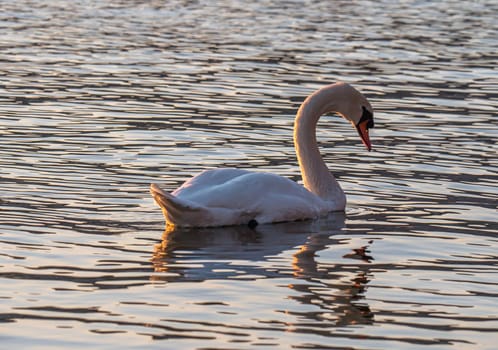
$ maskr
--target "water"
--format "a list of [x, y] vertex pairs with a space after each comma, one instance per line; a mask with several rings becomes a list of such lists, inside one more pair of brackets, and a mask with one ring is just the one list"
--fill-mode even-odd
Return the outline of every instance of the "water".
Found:
[[[498, 331], [497, 283], [498, 261], [498, 142], [497, 4], [493, 1], [379, 1], [218, 1], [21, 1], [0, 3], [0, 341], [3, 346], [31, 349], [93, 348], [250, 349], [495, 349]], [[147, 193], [149, 182], [160, 182], [170, 191], [201, 169], [230, 166], [273, 172], [300, 180], [291, 138], [293, 117], [301, 101], [314, 89], [337, 80], [347, 80], [369, 97], [375, 109], [374, 152], [366, 153], [351, 125], [336, 118], [324, 118], [319, 131], [323, 155], [348, 195], [348, 211], [315, 221], [260, 226], [254, 231], [243, 227], [181, 231], [163, 237], [163, 217]]]

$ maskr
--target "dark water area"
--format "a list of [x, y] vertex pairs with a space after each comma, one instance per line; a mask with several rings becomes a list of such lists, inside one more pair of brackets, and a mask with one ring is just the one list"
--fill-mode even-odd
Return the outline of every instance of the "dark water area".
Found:
[[[218, 1], [20, 1], [0, 2], [0, 344], [28, 349], [56, 348], [287, 349], [496, 349], [498, 326], [498, 114], [498, 6], [495, 1]], [[314, 89], [339, 80], [351, 83], [368, 97], [375, 109], [376, 125], [371, 134], [374, 150], [366, 153], [351, 125], [335, 117], [323, 118], [317, 130], [323, 156], [348, 196], [347, 210], [318, 220], [259, 226], [254, 230], [244, 227], [180, 230], [165, 234], [162, 213], [149, 196], [148, 185], [155, 181], [171, 191], [193, 175], [213, 167], [234, 167], [273, 172], [300, 181], [292, 140], [293, 119], [299, 105]]]

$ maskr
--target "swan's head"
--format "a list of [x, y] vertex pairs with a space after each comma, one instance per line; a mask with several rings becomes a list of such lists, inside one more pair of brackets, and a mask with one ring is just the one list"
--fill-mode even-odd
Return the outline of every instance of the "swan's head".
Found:
[[305, 130], [308, 127], [301, 125], [305, 120], [311, 120], [315, 125], [321, 115], [331, 112], [337, 113], [345, 119], [351, 122], [354, 127], [358, 132], [362, 141], [366, 148], [370, 151], [372, 148], [369, 136], [369, 129], [374, 127], [373, 110], [368, 100], [357, 90], [349, 84], [341, 82], [326, 86], [316, 91], [305, 100], [301, 106], [297, 114], [296, 119], [295, 136], [297, 132], [302, 126]]
[[369, 136], [369, 129], [374, 127], [373, 113], [372, 109], [362, 105], [362, 110], [360, 118], [356, 122], [356, 119], [351, 121], [354, 126], [358, 132], [363, 143], [370, 152], [372, 148]]
[[337, 98], [334, 104], [336, 110], [342, 117], [351, 122], [353, 126], [358, 132], [362, 142], [370, 152], [372, 148], [369, 136], [369, 129], [374, 127], [373, 110], [369, 102], [360, 92], [350, 85], [346, 83], [341, 82], [334, 84], [337, 89]]

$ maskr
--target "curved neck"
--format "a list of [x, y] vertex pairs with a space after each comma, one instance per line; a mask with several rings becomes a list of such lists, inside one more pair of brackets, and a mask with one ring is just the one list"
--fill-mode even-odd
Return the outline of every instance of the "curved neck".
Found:
[[334, 85], [320, 89], [311, 95], [303, 102], [296, 115], [294, 127], [294, 143], [304, 185], [308, 190], [326, 201], [332, 201], [338, 205], [334, 210], [344, 210], [346, 199], [344, 193], [335, 178], [329, 171], [319, 151], [316, 138], [316, 126], [320, 117], [325, 113], [333, 111], [338, 112], [340, 103], [338, 103]]

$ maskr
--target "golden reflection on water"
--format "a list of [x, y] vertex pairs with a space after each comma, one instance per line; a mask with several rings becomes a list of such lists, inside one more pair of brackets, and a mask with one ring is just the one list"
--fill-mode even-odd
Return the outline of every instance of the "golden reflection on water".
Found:
[[[457, 3], [426, 1], [309, 2], [241, 1], [200, 2], [190, 1], [18, 1], [1, 2], [0, 99], [0, 257], [1, 344], [7, 347], [85, 348], [92, 347], [164, 348], [174, 344], [175, 349], [245, 347], [377, 349], [417, 349], [424, 345], [445, 349], [495, 349], [498, 320], [496, 308], [498, 155], [496, 1], [461, 1]], [[374, 152], [364, 152], [349, 126], [324, 117], [318, 133], [322, 154], [349, 197], [346, 217], [314, 222], [216, 231], [204, 230], [168, 234], [161, 240], [163, 217], [147, 193], [150, 182], [159, 182], [169, 191], [204, 169], [221, 166], [257, 169], [300, 180], [292, 142], [292, 124], [297, 107], [312, 90], [340, 79], [363, 91], [375, 108], [376, 126], [372, 134]]]
[[[216, 278], [205, 264], [205, 260], [217, 263], [216, 272], [226, 272], [225, 278], [238, 278], [243, 275], [246, 279], [272, 278], [283, 277], [290, 273], [296, 281], [285, 286], [296, 292], [300, 296], [290, 295], [286, 297], [301, 304], [319, 305], [321, 312], [302, 313], [285, 310], [288, 315], [296, 315], [316, 321], [330, 321], [336, 326], [372, 323], [374, 315], [364, 300], [368, 284], [372, 276], [366, 266], [354, 266], [357, 270], [353, 275], [347, 274], [350, 278], [345, 280], [343, 267], [336, 269], [332, 266], [325, 266], [318, 260], [319, 252], [334, 243], [329, 236], [320, 234], [318, 228], [339, 231], [344, 224], [344, 214], [338, 213], [322, 220], [320, 224], [310, 221], [258, 226], [254, 228], [239, 226], [222, 228], [188, 229], [177, 228], [171, 225], [166, 226], [161, 242], [154, 245], [154, 249], [151, 261], [155, 274], [151, 275], [151, 281], [161, 281], [171, 283], [192, 280], [199, 282], [205, 279]], [[252, 267], [255, 262], [269, 260], [285, 252], [291, 253], [287, 266], [280, 266], [279, 271], [275, 276], [271, 266], [255, 271]], [[373, 258], [366, 254], [368, 247], [362, 246], [345, 255], [344, 258], [359, 259], [369, 263]], [[320, 286], [315, 285], [311, 286], [307, 285], [306, 281], [320, 281]], [[242, 251], [236, 252], [231, 251], [230, 247], [246, 247]], [[270, 246], [272, 242], [285, 242], [274, 249]], [[286, 323], [290, 332], [299, 324]], [[197, 251], [200, 259], [189, 259], [189, 256], [195, 256]], [[289, 235], [293, 235], [291, 242], [288, 241]], [[194, 270], [205, 270], [202, 274]], [[342, 280], [336, 280], [340, 275]]]

